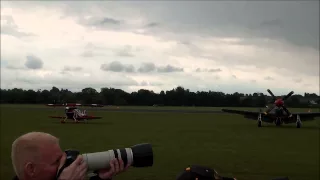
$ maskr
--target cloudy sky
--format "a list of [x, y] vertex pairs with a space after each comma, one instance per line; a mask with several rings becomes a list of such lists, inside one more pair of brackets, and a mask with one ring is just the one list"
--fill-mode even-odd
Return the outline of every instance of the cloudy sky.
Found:
[[297, 93], [312, 92], [319, 94], [319, 1], [271, 1], [243, 1], [239, 2], [205, 1], [171, 1], [99, 2], [53, 1], [49, 2], [31, 1], [1, 2], [1, 88], [49, 89], [53, 86], [60, 88], [68, 88], [75, 91], [87, 87], [101, 88], [108, 87], [120, 88], [129, 92], [141, 89], [149, 89], [157, 92], [171, 89], [180, 85], [193, 91], [202, 90], [223, 91], [228, 93], [237, 91], [247, 93], [260, 92], [267, 93], [265, 89], [270, 88], [274, 93], [285, 94], [292, 90]]

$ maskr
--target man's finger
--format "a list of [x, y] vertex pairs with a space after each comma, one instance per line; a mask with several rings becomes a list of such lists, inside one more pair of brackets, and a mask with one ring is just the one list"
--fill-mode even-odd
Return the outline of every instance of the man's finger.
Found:
[[[81, 167], [79, 174], [79, 176], [83, 179], [87, 178], [86, 177], [86, 174], [87, 170], [86, 169], [82, 169]], [[79, 168], [80, 168], [80, 167], [79, 166]]]
[[120, 172], [121, 171], [123, 171], [124, 167], [124, 163], [122, 159], [119, 159]]
[[103, 175], [109, 177], [112, 176], [114, 174], [115, 168], [113, 162], [115, 160], [111, 160], [110, 163], [110, 169], [107, 171], [108, 172]]
[[82, 173], [82, 171], [86, 172], [88, 167], [86, 163], [84, 162], [81, 164], [80, 164], [79, 168]]
[[114, 163], [114, 159], [112, 160], [111, 160], [110, 164], [110, 168], [109, 172], [110, 172], [114, 173], [115, 169]]
[[117, 159], [114, 161], [115, 168], [115, 172], [118, 173], [119, 171], [119, 163]]
[[75, 167], [79, 165], [83, 160], [83, 159], [82, 155], [78, 155], [80, 156], [77, 156], [76, 160], [69, 166], [71, 167]]

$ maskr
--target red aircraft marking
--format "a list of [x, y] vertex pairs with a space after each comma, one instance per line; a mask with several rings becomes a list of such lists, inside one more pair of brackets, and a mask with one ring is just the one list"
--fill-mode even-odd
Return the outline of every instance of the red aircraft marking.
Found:
[[282, 107], [284, 105], [284, 101], [282, 99], [278, 99], [273, 103], [278, 107]]

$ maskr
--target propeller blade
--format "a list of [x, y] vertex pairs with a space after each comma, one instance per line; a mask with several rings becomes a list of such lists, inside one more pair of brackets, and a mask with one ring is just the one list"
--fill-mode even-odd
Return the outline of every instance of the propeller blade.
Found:
[[272, 97], [275, 102], [276, 98], [273, 93], [272, 93], [270, 89], [267, 89], [268, 92]]
[[292, 91], [284, 97], [282, 99], [283, 101], [287, 99], [295, 93]]

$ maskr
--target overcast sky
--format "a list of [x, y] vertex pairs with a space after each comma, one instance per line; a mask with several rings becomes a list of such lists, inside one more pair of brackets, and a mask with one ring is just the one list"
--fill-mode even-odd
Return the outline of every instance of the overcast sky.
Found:
[[255, 1], [228, 2], [216, 1], [176, 1], [107, 2], [87, 1], [50, 2], [31, 1], [1, 2], [1, 88], [49, 89], [53, 86], [77, 90], [87, 87], [97, 88], [106, 87], [120, 88], [128, 92], [144, 89], [158, 91], [171, 89], [180, 85], [193, 91], [202, 90], [222, 91], [229, 93], [237, 91], [246, 93], [261, 92], [266, 93], [268, 87], [276, 94], [286, 94], [292, 90], [298, 93], [310, 92], [319, 94], [319, 1], [283, 1], [279, 2]]

